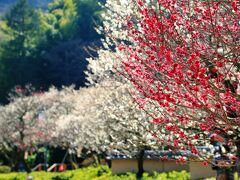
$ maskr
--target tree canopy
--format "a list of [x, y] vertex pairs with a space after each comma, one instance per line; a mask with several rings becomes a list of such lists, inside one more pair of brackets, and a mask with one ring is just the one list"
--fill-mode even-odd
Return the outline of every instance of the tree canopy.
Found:
[[[83, 86], [85, 81], [83, 72], [86, 68], [87, 63], [84, 58], [97, 54], [91, 50], [87, 53], [87, 49], [91, 46], [100, 46], [100, 36], [94, 31], [96, 25], [101, 23], [100, 15], [102, 11], [102, 7], [98, 5], [98, 1], [66, 0], [55, 0], [48, 4], [48, 8], [44, 11], [31, 6], [32, 2], [25, 0], [19, 0], [13, 4], [3, 16], [0, 25], [0, 65], [1, 71], [0, 75], [1, 87], [1, 102], [7, 103], [7, 95], [10, 89], [17, 85], [25, 85], [30, 83], [37, 88], [46, 89], [53, 84], [58, 86], [59, 88], [64, 85], [69, 85], [74, 84], [77, 86]], [[56, 55], [61, 49], [63, 56]], [[71, 70], [71, 75], [67, 75]], [[55, 64], [62, 66], [60, 68]], [[78, 67], [76, 71], [72, 70]], [[62, 63], [66, 65], [60, 65]], [[64, 47], [69, 46], [69, 48]]]

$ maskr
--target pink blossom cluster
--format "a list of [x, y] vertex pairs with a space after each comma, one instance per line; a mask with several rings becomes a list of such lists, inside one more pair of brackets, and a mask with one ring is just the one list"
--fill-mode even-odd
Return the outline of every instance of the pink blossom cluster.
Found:
[[[129, 17], [127, 24], [127, 33], [131, 40], [127, 43], [122, 42], [118, 45], [118, 49], [126, 55], [122, 59], [123, 75], [131, 81], [135, 88], [140, 94], [136, 100], [140, 105], [153, 118], [152, 122], [159, 125], [160, 129], [164, 129], [164, 131], [159, 131], [154, 134], [159, 140], [166, 143], [171, 142], [174, 149], [178, 148], [183, 149], [189, 149], [195, 154], [199, 153], [195, 146], [209, 139], [209, 133], [226, 134], [226, 143], [235, 145], [240, 149], [240, 126], [240, 58], [240, 48], [239, 44], [240, 40], [239, 34], [240, 30], [239, 20], [240, 16], [239, 6], [236, 0], [231, 1], [220, 1], [214, 0], [210, 1], [174, 0], [158, 0], [157, 5], [153, 6], [149, 6], [146, 0], [133, 0], [137, 7], [139, 16]], [[156, 107], [154, 111], [148, 109], [148, 104]], [[221, 128], [220, 132], [214, 131]]]

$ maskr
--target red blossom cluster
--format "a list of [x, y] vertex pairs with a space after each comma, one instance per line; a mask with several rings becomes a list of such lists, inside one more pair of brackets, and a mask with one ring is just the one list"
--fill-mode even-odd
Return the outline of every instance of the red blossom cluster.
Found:
[[[240, 53], [240, 48], [239, 44], [240, 40], [239, 34], [240, 26], [239, 22], [240, 16], [239, 6], [236, 0], [231, 1], [207, 0], [200, 1], [184, 0], [158, 0], [157, 4], [151, 6], [143, 0], [135, 0], [139, 15], [135, 17], [129, 18], [128, 27], [128, 35], [133, 41], [125, 44], [121, 43], [119, 46], [119, 50], [125, 53], [126, 57], [122, 60], [122, 65], [126, 76], [133, 84], [140, 94], [139, 101], [143, 109], [146, 104], [151, 104], [160, 109], [156, 112], [145, 109], [153, 118], [153, 123], [159, 124], [160, 127], [165, 129], [166, 133], [172, 135], [173, 146], [190, 149], [194, 154], [198, 153], [193, 142], [195, 140], [203, 140], [207, 138], [209, 133], [213, 132], [217, 128], [225, 132], [229, 140], [240, 149], [239, 137], [240, 129], [240, 61], [239, 57]], [[155, 136], [160, 136], [162, 135], [156, 133]]]

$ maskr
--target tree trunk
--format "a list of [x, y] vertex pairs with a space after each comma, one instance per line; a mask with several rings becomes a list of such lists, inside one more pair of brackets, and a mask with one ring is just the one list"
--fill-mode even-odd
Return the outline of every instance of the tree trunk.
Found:
[[21, 170], [21, 167], [23, 171], [24, 170], [28, 172], [28, 173], [31, 172], [31, 168], [29, 166], [26, 162], [24, 158], [24, 153], [25, 153], [24, 151], [20, 151], [19, 153], [18, 151], [17, 159], [14, 170], [17, 171]]
[[240, 162], [239, 163], [240, 157], [240, 143], [238, 142], [236, 143], [237, 149], [237, 154], [236, 154], [238, 159], [237, 160], [233, 165], [234, 165], [233, 167], [229, 168], [220, 168], [217, 173], [217, 178], [215, 179], [220, 180], [234, 180], [234, 174], [237, 172], [239, 178], [240, 170], [239, 168]]
[[99, 166], [100, 162], [99, 161], [98, 155], [94, 154], [93, 153], [94, 162], [95, 166]]
[[145, 153], [144, 149], [141, 149], [139, 152], [137, 159], [138, 167], [137, 179], [138, 178], [142, 178], [144, 171], [143, 165], [144, 157], [144, 153]]
[[228, 170], [224, 170], [224, 172], [217, 175], [217, 176], [216, 180], [234, 180], [234, 173], [233, 172], [235, 171]]
[[[237, 159], [238, 157], [236, 164], [236, 171], [238, 175], [238, 179], [240, 179], [240, 142], [239, 141], [236, 143], [237, 149]], [[240, 140], [239, 138], [238, 141], [239, 140]]]

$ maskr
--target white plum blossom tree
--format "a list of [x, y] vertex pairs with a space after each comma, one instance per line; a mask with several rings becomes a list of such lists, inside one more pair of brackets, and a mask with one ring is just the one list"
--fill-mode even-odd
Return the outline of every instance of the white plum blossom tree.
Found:
[[14, 93], [10, 97], [10, 103], [4, 106], [0, 106], [0, 129], [1, 139], [0, 145], [1, 150], [9, 160], [15, 170], [18, 170], [21, 163], [23, 163], [28, 172], [30, 169], [25, 161], [24, 156], [26, 152], [31, 151], [36, 151], [38, 147], [43, 145], [56, 146], [61, 146], [61, 144], [56, 140], [55, 135], [59, 130], [58, 125], [60, 121], [61, 116], [71, 113], [74, 109], [74, 96], [76, 91], [71, 87], [60, 90], [53, 88], [46, 92], [34, 92], [28, 87], [24, 88], [17, 88]]
[[24, 159], [24, 155], [25, 151], [29, 150], [35, 146], [36, 144], [41, 143], [41, 138], [42, 132], [40, 131], [39, 114], [39, 97], [41, 94], [38, 95], [28, 96], [13, 97], [11, 101], [8, 105], [2, 106], [0, 109], [0, 122], [1, 144], [1, 148], [5, 150], [6, 155], [9, 154], [9, 159], [12, 160], [12, 164], [17, 171], [21, 162], [24, 164], [28, 171], [30, 171]]
[[97, 100], [99, 96], [102, 96], [98, 92], [97, 88], [91, 88], [82, 88], [76, 91], [76, 93], [71, 95], [74, 100], [70, 101], [74, 107], [73, 111], [70, 113], [61, 115], [58, 119], [58, 122], [56, 128], [57, 130], [55, 136], [54, 134], [56, 140], [68, 146], [72, 150], [76, 151], [80, 151], [85, 148], [89, 153], [94, 152], [100, 153], [100, 152], [104, 151], [104, 145], [103, 141], [105, 141], [106, 137], [106, 132], [104, 127], [100, 121], [97, 117], [97, 111], [98, 107]]
[[[46, 126], [42, 126], [42, 131], [44, 132], [48, 132], [46, 137], [45, 135], [44, 139], [45, 138], [44, 142], [51, 146], [60, 146], [64, 145], [61, 143], [65, 140], [58, 137], [59, 130], [61, 132], [61, 128], [65, 126], [66, 122], [60, 120], [65, 116], [70, 115], [71, 115], [75, 109], [77, 90], [73, 89], [75, 88], [71, 86], [69, 87], [64, 87], [60, 90], [57, 89], [53, 87], [48, 90], [50, 91], [45, 92], [43, 97], [42, 95], [41, 100], [41, 117], [42, 123], [49, 124]], [[70, 134], [66, 134], [66, 137], [70, 136]], [[65, 144], [67, 143], [66, 141]]]
[[144, 111], [140, 110], [131, 95], [130, 91], [132, 86], [128, 81], [118, 74], [122, 71], [119, 66], [119, 56], [122, 55], [118, 52], [112, 52], [108, 50], [100, 50], [98, 59], [88, 58], [88, 63], [89, 61], [88, 70], [86, 73], [89, 85], [94, 87], [98, 92], [98, 96], [95, 100], [97, 105], [96, 110], [97, 114], [96, 119], [101, 120], [102, 125], [107, 129], [109, 150], [118, 150], [127, 155], [132, 157], [133, 152], [137, 152], [137, 155], [139, 163], [139, 176], [141, 176], [143, 169], [143, 158], [145, 150], [155, 149], [159, 149], [159, 146], [155, 138], [152, 136], [153, 132], [157, 130], [154, 124], [150, 122], [149, 116]]

